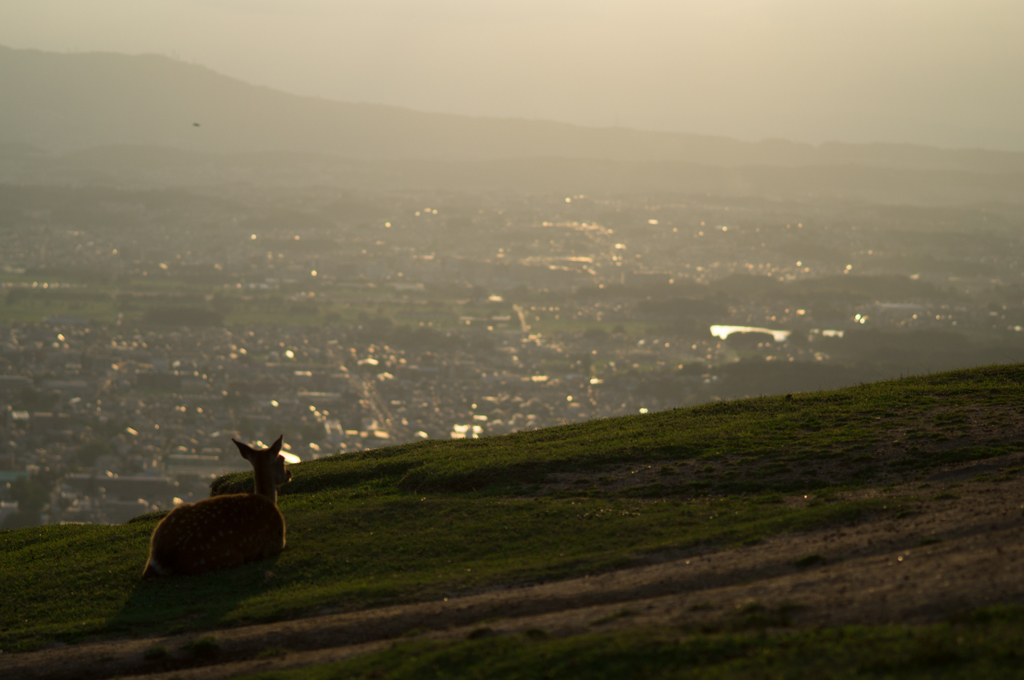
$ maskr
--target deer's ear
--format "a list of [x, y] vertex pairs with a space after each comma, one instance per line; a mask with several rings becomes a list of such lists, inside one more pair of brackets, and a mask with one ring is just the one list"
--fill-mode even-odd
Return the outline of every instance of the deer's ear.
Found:
[[232, 440], [239, 450], [241, 456], [247, 460], [250, 460], [249, 455], [253, 450], [251, 447], [244, 443], [238, 441], [232, 438]]
[[277, 439], [269, 448], [268, 450], [272, 455], [276, 455], [280, 453], [282, 447], [283, 441], [283, 433]]

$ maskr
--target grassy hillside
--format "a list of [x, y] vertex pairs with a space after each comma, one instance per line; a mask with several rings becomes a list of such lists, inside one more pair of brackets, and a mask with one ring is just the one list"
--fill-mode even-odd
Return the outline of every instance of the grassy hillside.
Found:
[[[1024, 450], [1024, 443], [1006, 435], [1019, 421], [1024, 366], [1000, 366], [876, 383], [842, 390], [722, 402], [699, 407], [590, 422], [479, 440], [425, 442], [304, 464], [299, 475], [282, 493], [291, 496], [345, 488], [352, 494], [383, 490], [408, 494], [480, 492], [488, 496], [570, 495], [591, 498], [686, 498], [708, 494], [804, 493], [818, 489], [881, 484], [913, 479], [938, 466]], [[246, 489], [247, 474], [218, 479], [213, 492], [228, 493]]]
[[594, 680], [685, 678], [699, 679], [804, 678], [854, 679], [875, 678], [1017, 678], [1020, 674], [1021, 610], [996, 608], [977, 615], [971, 625], [955, 627], [946, 624], [913, 628], [900, 626], [856, 627], [802, 632], [781, 636], [741, 633], [707, 636], [682, 637], [677, 629], [640, 629], [617, 634], [595, 634], [552, 640], [538, 630], [522, 635], [449, 642], [409, 642], [381, 652], [334, 664], [246, 676], [246, 680], [347, 680], [379, 678], [398, 680], [427, 677], [514, 679], [543, 678]]
[[[0, 649], [7, 652], [35, 649], [50, 643], [211, 629], [320, 613], [439, 598], [504, 585], [535, 583], [749, 543], [768, 537], [885, 516], [899, 519], [905, 500], [841, 491], [918, 480], [941, 466], [1024, 450], [1020, 435], [1024, 366], [1014, 364], [860, 386], [839, 391], [745, 400], [478, 440], [432, 441], [294, 465], [294, 480], [282, 489], [280, 504], [288, 523], [288, 547], [278, 558], [200, 577], [140, 581], [149, 535], [159, 518], [150, 515], [119, 526], [55, 526], [0, 532]], [[218, 479], [214, 492], [228, 492], [252, 486], [249, 474]], [[783, 502], [795, 496], [808, 502]]]

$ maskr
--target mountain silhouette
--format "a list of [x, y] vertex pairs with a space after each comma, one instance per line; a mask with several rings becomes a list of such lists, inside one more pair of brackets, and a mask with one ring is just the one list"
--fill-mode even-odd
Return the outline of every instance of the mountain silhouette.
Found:
[[276, 151], [327, 154], [358, 160], [482, 161], [533, 158], [682, 163], [725, 167], [847, 165], [928, 170], [956, 170], [987, 173], [1024, 172], [1024, 153], [977, 150], [948, 150], [914, 145], [826, 143], [818, 146], [781, 140], [745, 142], [723, 137], [610, 128], [594, 128], [541, 120], [487, 118], [423, 112], [386, 105], [344, 102], [293, 95], [233, 79], [203, 67], [155, 55], [132, 56], [107, 53], [64, 54], [0, 48], [0, 144], [11, 148], [28, 146], [59, 153], [109, 145], [144, 145], [214, 153]]

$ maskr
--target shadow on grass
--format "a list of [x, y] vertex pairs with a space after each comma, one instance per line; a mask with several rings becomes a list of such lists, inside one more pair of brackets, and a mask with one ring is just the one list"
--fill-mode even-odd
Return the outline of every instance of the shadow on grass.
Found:
[[234, 625], [244, 625], [248, 621], [231, 617], [242, 602], [262, 594], [273, 586], [274, 575], [272, 571], [280, 556], [270, 558], [237, 567], [195, 576], [175, 576], [146, 579], [139, 578], [121, 609], [109, 619], [100, 635], [121, 635], [133, 637], [151, 635], [171, 635]]

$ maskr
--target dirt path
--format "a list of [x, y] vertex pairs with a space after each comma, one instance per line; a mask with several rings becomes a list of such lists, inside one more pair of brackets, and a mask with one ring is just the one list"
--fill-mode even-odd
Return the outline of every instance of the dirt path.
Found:
[[[572, 580], [431, 602], [214, 631], [217, 649], [204, 658], [193, 653], [191, 644], [208, 633], [53, 648], [33, 653], [0, 656], [0, 678], [97, 680], [114, 676], [211, 680], [247, 673], [327, 662], [384, 648], [399, 640], [515, 633], [537, 628], [553, 636], [659, 624], [691, 627], [696, 630], [757, 625], [802, 627], [894, 622], [921, 623], [943, 620], [956, 613], [1000, 602], [1024, 602], [1024, 588], [1018, 571], [1024, 560], [1024, 479], [998, 483], [970, 482], [950, 490], [960, 497], [925, 501], [916, 515], [768, 540], [762, 544]], [[942, 483], [917, 492], [931, 498], [944, 491]], [[817, 555], [808, 566], [796, 567], [797, 560]], [[153, 648], [165, 648], [163, 657], [153, 658]], [[896, 489], [889, 496], [915, 492], [910, 489]]]

